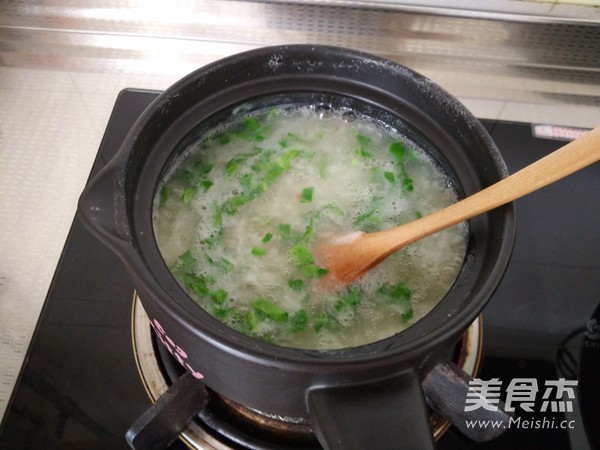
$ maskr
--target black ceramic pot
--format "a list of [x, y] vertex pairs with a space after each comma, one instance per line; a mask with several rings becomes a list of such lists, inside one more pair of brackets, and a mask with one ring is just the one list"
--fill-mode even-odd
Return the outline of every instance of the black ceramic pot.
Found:
[[361, 347], [329, 351], [308, 351], [263, 343], [232, 330], [198, 307], [171, 275], [161, 257], [153, 235], [152, 208], [156, 187], [173, 157], [206, 129], [232, 114], [287, 102], [350, 107], [402, 130], [427, 149], [455, 181], [461, 196], [476, 192], [506, 176], [507, 171], [502, 158], [482, 125], [454, 98], [426, 78], [402, 66], [365, 53], [333, 47], [294, 45], [259, 49], [225, 58], [190, 74], [160, 95], [136, 122], [114, 159], [92, 180], [80, 198], [79, 213], [91, 231], [118, 254], [133, 277], [145, 309], [161, 339], [185, 368], [216, 392], [250, 408], [278, 417], [308, 420], [324, 448], [421, 448], [434, 447], [420, 381], [448, 352], [483, 308], [501, 279], [509, 259], [514, 239], [513, 205], [508, 205], [471, 220], [467, 255], [458, 278], [449, 293], [432, 312], [405, 331], [387, 339]]

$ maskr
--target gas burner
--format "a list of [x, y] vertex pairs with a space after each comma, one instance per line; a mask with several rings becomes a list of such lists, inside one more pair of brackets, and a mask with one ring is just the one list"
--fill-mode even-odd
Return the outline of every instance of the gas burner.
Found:
[[[255, 449], [275, 449], [280, 448], [317, 449], [321, 448], [313, 433], [309, 423], [299, 420], [270, 416], [241, 405], [214, 392], [209, 391], [210, 399], [207, 407], [181, 433], [180, 438], [189, 448], [201, 450], [209, 449], [220, 450], [230, 450], [242, 448]], [[132, 311], [132, 331], [134, 354], [139, 373], [148, 396], [153, 403], [165, 393], [174, 380], [182, 374], [184, 370], [157, 340], [137, 293], [135, 292]], [[480, 360], [482, 331], [481, 322], [479, 316], [469, 328], [457, 345], [453, 359], [456, 364], [469, 375], [474, 376], [477, 372]], [[437, 441], [452, 424], [437, 413], [432, 411], [431, 420], [434, 437]]]

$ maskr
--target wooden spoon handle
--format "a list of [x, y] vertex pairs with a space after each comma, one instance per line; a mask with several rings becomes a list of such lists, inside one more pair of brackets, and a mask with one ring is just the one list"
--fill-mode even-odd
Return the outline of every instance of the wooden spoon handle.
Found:
[[390, 248], [389, 252], [384, 252], [384, 257], [413, 242], [443, 229], [461, 222], [522, 197], [529, 193], [533, 192], [600, 160], [600, 126], [580, 138], [567, 144], [559, 149], [515, 173], [484, 189], [454, 204], [402, 226], [371, 234], [378, 235], [376, 241], [385, 240]]

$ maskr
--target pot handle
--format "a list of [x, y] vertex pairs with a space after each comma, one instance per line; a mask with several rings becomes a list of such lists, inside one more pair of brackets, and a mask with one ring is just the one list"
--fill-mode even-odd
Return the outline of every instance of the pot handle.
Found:
[[411, 449], [430, 450], [435, 448], [428, 412], [420, 381], [416, 373], [411, 371], [392, 379], [366, 385], [337, 387], [317, 387], [309, 391], [307, 400], [311, 423], [321, 445], [328, 450], [363, 450], [368, 448], [392, 450]]
[[112, 160], [90, 180], [79, 199], [78, 208], [78, 213], [84, 224], [93, 234], [110, 247], [119, 248], [131, 241], [127, 220], [125, 200], [124, 171], [120, 162]]
[[203, 382], [195, 378], [191, 373], [186, 371], [178, 380], [173, 383], [159, 399], [136, 420], [126, 433], [126, 439], [131, 449], [146, 450], [165, 449], [174, 441], [193, 418], [207, 405], [209, 398], [206, 388]]
[[[472, 440], [478, 442], [486, 442], [499, 436], [508, 429], [512, 414], [506, 411], [506, 405], [497, 398], [495, 405], [484, 397], [478, 398], [478, 408], [471, 410], [465, 408], [470, 389], [470, 383], [475, 381], [452, 361], [441, 361], [427, 374], [422, 383], [423, 389], [428, 405], [453, 424], [460, 432]], [[497, 427], [473, 426], [467, 426], [468, 423], [480, 424], [493, 422], [501, 425]]]

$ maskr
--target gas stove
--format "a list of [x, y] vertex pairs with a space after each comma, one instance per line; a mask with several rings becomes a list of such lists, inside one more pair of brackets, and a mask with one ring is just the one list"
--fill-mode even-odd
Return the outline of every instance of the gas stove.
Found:
[[[436, 435], [438, 449], [573, 449], [600, 448], [600, 420], [597, 413], [600, 397], [596, 375], [600, 369], [600, 169], [597, 164], [517, 201], [517, 238], [513, 256], [502, 283], [476, 324], [477, 348], [470, 370], [490, 398], [501, 398], [516, 411], [502, 436], [479, 444], [468, 439], [454, 427], [442, 423]], [[0, 430], [0, 449], [79, 449], [128, 448], [125, 432], [167, 386], [176, 369], [147, 325], [135, 326], [145, 319], [131, 279], [116, 256], [95, 239], [75, 217], [17, 386]], [[252, 412], [237, 409], [227, 399], [211, 397], [212, 407], [194, 421], [184, 436], [168, 448], [247, 449], [320, 448], [308, 425], [302, 424], [291, 430], [266, 431], [245, 421]], [[497, 144], [511, 173], [540, 158], [583, 131], [579, 129], [482, 120]], [[118, 96], [92, 171], [92, 176], [110, 159], [137, 117], [159, 92], [127, 89]], [[465, 408], [483, 407], [466, 398]], [[291, 444], [289, 433], [302, 437]], [[143, 347], [139, 345], [140, 335], [145, 335]], [[146, 370], [157, 372], [150, 378]]]

